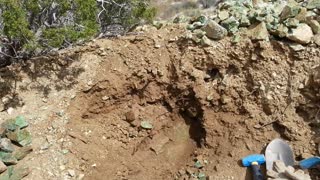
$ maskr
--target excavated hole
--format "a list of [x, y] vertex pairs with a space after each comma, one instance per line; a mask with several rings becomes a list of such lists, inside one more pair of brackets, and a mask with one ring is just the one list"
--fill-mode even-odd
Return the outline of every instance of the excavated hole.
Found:
[[[90, 129], [92, 138], [85, 144], [81, 143], [82, 147], [77, 149], [82, 159], [92, 158], [94, 162], [104, 164], [101, 168], [103, 173], [108, 173], [114, 171], [113, 167], [118, 167], [114, 163], [113, 157], [125, 160], [125, 166], [137, 166], [130, 163], [132, 162], [141, 162], [141, 167], [156, 168], [160, 164], [165, 171], [157, 171], [158, 175], [167, 171], [177, 172], [180, 168], [192, 160], [194, 152], [205, 145], [206, 132], [203, 126], [203, 113], [202, 106], [192, 88], [180, 89], [175, 86], [152, 82], [150, 82], [140, 88], [134, 89], [130, 87], [120, 95], [119, 91], [114, 94], [110, 94], [102, 85], [98, 85], [89, 91], [84, 93], [82, 98], [78, 102], [74, 102], [75, 106], [84, 100], [87, 105], [88, 109], [82, 113], [83, 105], [78, 106], [79, 116], [81, 123], [77, 123], [72, 126], [75, 132], [78, 128], [82, 132], [86, 132]], [[132, 122], [127, 121], [125, 114], [135, 108], [139, 109], [136, 113], [136, 120]], [[147, 130], [141, 127], [140, 122], [147, 120], [153, 125], [153, 129]], [[100, 160], [99, 157], [106, 155], [100, 150], [105, 150], [113, 155], [107, 160]], [[150, 93], [150, 89], [155, 91], [164, 87], [166, 92], [162, 95]], [[85, 149], [97, 150], [97, 155], [90, 155]], [[107, 100], [103, 100], [104, 95], [111, 98]], [[94, 172], [92, 177], [101, 176]], [[124, 119], [119, 118], [122, 114]], [[102, 136], [105, 140], [101, 141]], [[132, 161], [127, 162], [128, 158]]]
[[199, 148], [204, 144], [204, 141], [206, 136], [206, 132], [204, 128], [203, 127], [202, 121], [203, 115], [203, 111], [200, 104], [196, 98], [194, 92], [190, 91], [189, 91], [188, 95], [181, 100], [176, 103], [179, 109], [179, 113], [183, 118], [188, 126], [190, 126], [189, 132], [190, 138], [194, 140]]

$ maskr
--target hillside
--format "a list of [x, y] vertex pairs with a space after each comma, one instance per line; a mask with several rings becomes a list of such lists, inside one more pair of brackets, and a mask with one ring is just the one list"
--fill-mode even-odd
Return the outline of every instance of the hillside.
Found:
[[[315, 41], [315, 37], [320, 37], [310, 26], [310, 21], [315, 23], [318, 11], [312, 9], [311, 19], [298, 21], [296, 26], [284, 21], [274, 25], [289, 29], [282, 37], [268, 25], [267, 18], [259, 18], [266, 13], [259, 11], [264, 8], [269, 11], [272, 7], [258, 6], [259, 13], [245, 25], [241, 26], [237, 19], [233, 17], [243, 5], [236, 6], [227, 6], [227, 17], [218, 16], [201, 16], [184, 20], [178, 23], [157, 21], [152, 25], [139, 26], [127, 35], [109, 38], [96, 38], [82, 44], [12, 64], [0, 70], [1, 84], [0, 119], [2, 135], [14, 140], [14, 156], [17, 150], [23, 149], [20, 141], [10, 137], [10, 133], [30, 132], [32, 139], [27, 155], [13, 160], [0, 153], [0, 159], [9, 167], [0, 166], [0, 171], [7, 170], [0, 175], [0, 179], [25, 179], [29, 180], [46, 179], [52, 180], [71, 179], [105, 180], [120, 179], [146, 180], [153, 179], [202, 180], [206, 179], [215, 180], [251, 179], [250, 171], [241, 165], [240, 159], [250, 154], [264, 153], [267, 144], [275, 138], [282, 138], [292, 147], [296, 162], [319, 154], [319, 132], [320, 45]], [[302, 26], [309, 27], [310, 38], [305, 41], [300, 40], [309, 33], [298, 33], [291, 39], [292, 32]], [[313, 179], [319, 179], [320, 173], [316, 170], [305, 171]], [[158, 8], [166, 8], [170, 1], [157, 4]], [[217, 8], [219, 14], [226, 9], [223, 4]], [[158, 18], [169, 18], [172, 14], [164, 13], [167, 17], [159, 15]], [[281, 14], [272, 14], [273, 20], [279, 18]], [[251, 30], [261, 26], [263, 31]], [[229, 24], [225, 22], [232, 18], [233, 22]], [[249, 24], [260, 19], [257, 24]], [[0, 142], [2, 151], [4, 144]]]
[[[246, 39], [235, 45], [227, 38], [213, 46], [204, 48], [184, 39], [181, 35], [185, 33], [184, 25], [169, 25], [159, 30], [146, 26], [144, 32], [116, 39], [98, 39], [85, 45], [70, 49], [45, 57], [39, 57], [29, 60], [24, 67], [15, 67], [21, 78], [14, 82], [16, 89], [10, 89], [21, 102], [20, 105], [7, 104], [14, 110], [1, 112], [1, 120], [23, 114], [30, 123], [29, 129], [33, 136], [33, 152], [18, 164], [30, 167], [32, 171], [25, 179], [82, 179], [139, 179], [183, 179], [200, 172], [215, 179], [245, 179], [246, 169], [236, 164], [244, 155], [260, 152], [270, 140], [280, 137], [289, 141], [294, 150], [297, 160], [316, 153], [317, 149], [315, 141], [318, 132], [316, 126], [318, 109], [315, 103], [319, 96], [315, 93], [318, 85], [319, 48], [307, 47], [302, 52], [294, 52], [286, 43], [277, 41], [265, 42], [256, 42]], [[203, 169], [194, 168], [194, 163], [198, 160], [203, 163]]]

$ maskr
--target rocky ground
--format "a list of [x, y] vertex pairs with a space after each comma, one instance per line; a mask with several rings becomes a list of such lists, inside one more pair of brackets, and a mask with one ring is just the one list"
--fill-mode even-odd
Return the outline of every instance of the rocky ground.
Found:
[[[229, 38], [216, 42], [213, 46], [204, 48], [184, 38], [186, 33], [185, 25], [169, 25], [159, 30], [153, 27], [144, 27], [142, 32], [117, 39], [103, 39], [93, 41], [85, 45], [55, 53], [47, 57], [38, 57], [29, 61], [22, 67], [10, 67], [11, 72], [15, 70], [19, 76], [3, 71], [3, 85], [11, 96], [0, 114], [2, 121], [22, 114], [30, 124], [28, 128], [33, 137], [32, 146], [34, 151], [17, 164], [29, 167], [31, 171], [25, 179], [191, 179], [209, 177], [213, 179], [245, 179], [250, 177], [245, 168], [241, 167], [239, 160], [248, 154], [261, 152], [272, 139], [280, 137], [288, 141], [295, 153], [296, 161], [310, 156], [318, 155], [317, 146], [319, 134], [318, 128], [318, 100], [319, 48], [307, 47], [300, 51], [293, 51], [285, 41], [255, 42], [245, 38], [239, 44], [232, 44]], [[320, 174], [312, 172], [314, 179]]]
[[[225, 18], [226, 14], [221, 12], [222, 4], [218, 9], [220, 17], [200, 16], [195, 19], [178, 19], [186, 22], [178, 24], [155, 22], [154, 26], [142, 26], [128, 36], [111, 39], [96, 39], [83, 45], [52, 53], [46, 56], [33, 58], [21, 64], [8, 67], [0, 70], [1, 102], [0, 123], [5, 123], [9, 119], [23, 116], [28, 124], [26, 130], [32, 134], [32, 151], [12, 168], [30, 168], [22, 174], [28, 174], [25, 179], [148, 179], [250, 179], [250, 172], [240, 164], [240, 158], [255, 153], [263, 153], [267, 144], [275, 138], [281, 138], [287, 141], [293, 149], [296, 162], [311, 156], [319, 155], [319, 123], [320, 51], [316, 40], [317, 34], [311, 26], [309, 21], [316, 22], [314, 16], [306, 22], [298, 21], [299, 25], [287, 27], [287, 22], [281, 24], [289, 29], [282, 38], [267, 26], [268, 17], [252, 27], [227, 26], [221, 18]], [[289, 38], [291, 31], [302, 26], [308, 28], [310, 33], [298, 33], [299, 38]], [[311, 169], [310, 174], [313, 179], [319, 179], [320, 173]], [[303, 9], [304, 5], [302, 2], [289, 7]], [[299, 41], [308, 36], [307, 43]], [[229, 19], [236, 14], [228, 13]], [[1, 139], [0, 149], [3, 150]], [[263, 16], [263, 12], [257, 16]]]

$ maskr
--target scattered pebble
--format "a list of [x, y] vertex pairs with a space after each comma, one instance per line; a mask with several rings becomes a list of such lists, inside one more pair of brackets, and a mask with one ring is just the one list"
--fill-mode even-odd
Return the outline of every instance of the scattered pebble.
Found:
[[62, 165], [59, 167], [61, 171], [65, 170], [66, 169], [64, 165]]
[[76, 179], [81, 180], [83, 179], [85, 175], [83, 174], [79, 174], [78, 178]]
[[103, 96], [102, 99], [104, 101], [106, 101], [110, 99], [111, 98], [107, 96]]
[[153, 127], [153, 126], [150, 122], [146, 121], [142, 121], [141, 123], [141, 127], [145, 129], [152, 129]]
[[7, 109], [7, 113], [10, 115], [12, 115], [14, 110], [12, 107], [10, 107]]
[[76, 174], [75, 170], [69, 169], [68, 171], [68, 175], [72, 177], [75, 177], [76, 175]]

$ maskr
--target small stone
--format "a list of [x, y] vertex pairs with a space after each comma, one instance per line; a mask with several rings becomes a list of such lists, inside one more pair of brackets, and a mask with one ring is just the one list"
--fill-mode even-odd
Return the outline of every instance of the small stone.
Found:
[[7, 109], [7, 113], [10, 115], [12, 115], [14, 110], [12, 107], [10, 107]]
[[140, 125], [142, 128], [147, 129], [153, 129], [153, 126], [150, 122], [146, 121], [142, 121]]
[[13, 165], [17, 164], [18, 160], [10, 153], [0, 151], [0, 160], [7, 165]]
[[69, 153], [69, 150], [65, 149], [64, 149], [60, 152], [63, 152], [61, 153], [65, 155]]
[[299, 20], [298, 20], [294, 18], [289, 18], [283, 23], [285, 23], [287, 27], [294, 28], [298, 26], [299, 24]]
[[62, 110], [56, 113], [59, 117], [63, 117], [65, 113], [64, 114], [64, 110]]
[[224, 104], [225, 105], [231, 102], [233, 100], [231, 98], [225, 95], [222, 95], [220, 99], [223, 105]]
[[290, 48], [293, 50], [297, 52], [300, 51], [302, 51], [306, 48], [300, 44], [294, 43], [291, 44], [289, 44]]
[[24, 130], [23, 130], [18, 129], [13, 132], [8, 132], [7, 135], [8, 138], [13, 141], [16, 142], [22, 146], [25, 146], [30, 144], [32, 140], [31, 135], [28, 131]]
[[186, 171], [184, 169], [180, 169], [178, 172], [180, 176], [182, 176], [186, 174]]
[[206, 180], [206, 175], [202, 172], [201, 171], [198, 175], [198, 180]]
[[288, 27], [284, 26], [286, 25], [280, 24], [278, 28], [276, 29], [275, 34], [282, 38], [282, 37], [286, 37], [287, 36], [289, 31]]
[[5, 108], [5, 104], [1, 102], [0, 103], [0, 112], [7, 110]]
[[223, 27], [219, 25], [219, 24], [212, 20], [208, 20], [207, 24], [201, 29], [205, 32], [207, 37], [215, 40], [219, 40], [226, 36], [227, 34], [227, 30]]
[[199, 38], [201, 38], [206, 35], [206, 32], [205, 32], [200, 29], [197, 29], [192, 32]]
[[5, 124], [6, 123], [0, 125], [0, 137], [4, 137], [7, 131], [7, 127], [6, 129]]
[[228, 32], [232, 33], [233, 34], [237, 32], [238, 30], [238, 28], [240, 24], [238, 20], [234, 17], [233, 16], [221, 22], [221, 25], [228, 30]]
[[9, 119], [2, 124], [6, 129], [10, 131], [14, 131], [18, 128], [19, 128], [15, 123], [15, 119]]
[[2, 173], [7, 170], [7, 166], [1, 161], [0, 162], [0, 173]]
[[2, 138], [1, 140], [0, 138], [0, 149], [3, 151], [8, 152], [12, 152], [14, 151], [14, 147], [13, 144], [12, 144], [10, 139], [6, 138]]
[[298, 15], [294, 17], [296, 18], [294, 19], [296, 19], [300, 22], [306, 22], [308, 14], [308, 12], [306, 8], [301, 8], [301, 9]]
[[239, 34], [235, 34], [237, 35], [234, 35], [232, 39], [232, 43], [239, 43], [241, 40], [241, 36]]
[[309, 153], [302, 153], [301, 156], [302, 159], [306, 159], [311, 157], [313, 156]]
[[282, 11], [280, 16], [281, 20], [284, 20], [288, 18], [294, 17], [299, 14], [300, 10], [301, 7], [298, 4], [294, 3], [289, 3], [284, 7], [283, 11]]
[[319, 10], [320, 6], [320, 0], [309, 0], [307, 5], [307, 9], [314, 9], [318, 8]]
[[161, 29], [163, 27], [164, 23], [159, 21], [155, 21], [151, 24], [158, 29]]
[[319, 34], [320, 32], [320, 23], [316, 20], [308, 20], [307, 23], [311, 28], [314, 34]]
[[0, 179], [2, 179], [2, 175], [9, 177], [10, 180], [20, 180], [27, 176], [30, 172], [30, 169], [27, 167], [22, 166], [16, 167], [10, 166], [12, 167], [8, 167], [8, 169], [5, 173], [1, 174]]
[[186, 29], [191, 31], [195, 29], [194, 25], [190, 24], [188, 24], [186, 28]]
[[157, 44], [153, 47], [155, 47], [157, 49], [161, 48], [161, 45]]
[[213, 41], [208, 38], [205, 36], [203, 36], [200, 41], [201, 45], [206, 47], [210, 46], [214, 46], [214, 45]]
[[318, 34], [314, 36], [313, 39], [313, 40], [316, 45], [320, 46], [320, 34]]
[[258, 24], [251, 27], [249, 32], [249, 36], [254, 40], [269, 40], [269, 34], [267, 29], [266, 26], [265, 22], [262, 22]]
[[195, 167], [199, 169], [203, 167], [203, 165], [200, 160], [197, 160], [194, 165]]
[[300, 24], [298, 27], [292, 30], [292, 33], [291, 33], [287, 35], [288, 39], [289, 39], [295, 42], [303, 44], [308, 44], [311, 40], [313, 36], [313, 33], [311, 27], [306, 24]]
[[33, 151], [33, 148], [30, 146], [25, 146], [27, 147], [23, 147], [13, 152], [13, 157], [14, 157], [18, 160], [22, 160], [24, 158]]
[[85, 175], [83, 174], [79, 174], [78, 178], [76, 179], [81, 180], [83, 179]]
[[23, 116], [17, 116], [15, 119], [15, 125], [16, 125], [20, 128], [22, 129], [23, 128], [27, 127], [29, 124], [28, 123]]
[[136, 120], [137, 119], [137, 115], [136, 111], [132, 110], [128, 111], [125, 115], [127, 123], [128, 122], [132, 122]]
[[243, 15], [240, 20], [240, 26], [243, 27], [247, 27], [251, 25], [251, 23], [249, 19], [246, 15]]
[[274, 5], [273, 9], [276, 16], [279, 16], [280, 15], [287, 4], [287, 2], [285, 1], [274, 1]]
[[76, 175], [76, 174], [75, 170], [73, 170], [69, 169], [68, 171], [68, 175], [72, 177], [75, 177]]
[[102, 99], [104, 101], [106, 101], [110, 99], [111, 98], [107, 96], [103, 96]]
[[182, 15], [178, 15], [178, 16], [174, 18], [173, 23], [183, 23], [188, 21], [188, 18], [186, 16]]
[[220, 11], [218, 14], [218, 18], [222, 21], [227, 19], [228, 17], [229, 19], [229, 11], [227, 10], [222, 10], [224, 11]]
[[41, 150], [45, 150], [49, 149], [50, 145], [48, 142], [45, 142], [40, 148]]
[[64, 171], [65, 170], [65, 166], [63, 165], [62, 165], [58, 167], [61, 169], [59, 170]]

